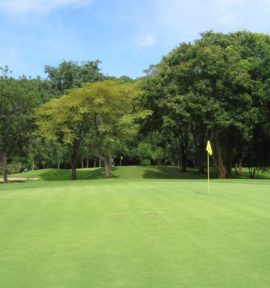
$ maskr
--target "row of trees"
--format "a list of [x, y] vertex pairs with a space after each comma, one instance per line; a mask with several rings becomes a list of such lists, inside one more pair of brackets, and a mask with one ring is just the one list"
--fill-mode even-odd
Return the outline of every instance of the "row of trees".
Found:
[[172, 146], [177, 144], [183, 172], [190, 160], [202, 172], [205, 161], [205, 144], [207, 139], [211, 140], [214, 152], [215, 165], [220, 178], [230, 177], [234, 164], [241, 161], [246, 165], [250, 166], [265, 165], [269, 164], [270, 152], [269, 130], [270, 124], [270, 36], [266, 35], [247, 32], [232, 33], [225, 35], [221, 33], [206, 32], [201, 35], [201, 39], [192, 43], [183, 43], [166, 56], [158, 65], [151, 67], [145, 80], [143, 101], [145, 108], [153, 110], [153, 115], [146, 124], [148, 131], [162, 131], [166, 144]]
[[148, 116], [150, 112], [140, 107], [138, 100], [138, 94], [137, 83], [132, 81], [126, 82], [119, 80], [103, 80], [105, 81], [85, 84], [80, 88], [72, 89], [65, 95], [58, 99], [54, 99], [46, 103], [36, 110], [36, 122], [38, 129], [38, 133], [44, 137], [67, 145], [70, 152], [71, 165], [72, 169], [72, 179], [76, 179], [76, 169], [79, 155], [82, 144], [90, 149], [95, 156], [102, 160], [104, 164], [106, 177], [111, 177], [111, 172], [112, 156], [118, 151], [121, 153], [122, 146], [127, 145], [133, 140], [138, 133], [140, 127], [138, 121]]
[[104, 76], [99, 69], [99, 61], [92, 61], [79, 64], [65, 61], [56, 67], [46, 66], [47, 79], [30, 79], [23, 77], [16, 79], [10, 77], [8, 67], [2, 68], [2, 76], [0, 80], [0, 154], [4, 178], [7, 182], [7, 164], [13, 162], [22, 162], [30, 168], [41, 167], [59, 167], [64, 165], [72, 168], [72, 179], [76, 179], [76, 168], [80, 159], [91, 159], [95, 164], [98, 158], [104, 164], [106, 177], [110, 177], [112, 158], [125, 156], [125, 161], [134, 161], [143, 164], [159, 164], [180, 165], [184, 171], [190, 166], [196, 167], [200, 173], [204, 173], [205, 159], [205, 144], [207, 139], [211, 140], [214, 152], [214, 162], [219, 178], [231, 177], [233, 165], [241, 163], [247, 166], [269, 165], [270, 159], [270, 36], [245, 31], [228, 34], [208, 32], [202, 34], [200, 39], [192, 43], [183, 43], [162, 59], [159, 64], [151, 66], [146, 72], [146, 76], [135, 80], [125, 77], [118, 78]]
[[94, 61], [84, 62], [79, 64], [71, 61], [64, 61], [57, 67], [45, 66], [45, 72], [48, 76], [46, 80], [39, 78], [35, 79], [27, 78], [23, 76], [18, 79], [11, 77], [11, 72], [7, 66], [1, 68], [0, 87], [0, 157], [3, 177], [5, 183], [7, 183], [8, 167], [8, 162], [21, 162], [23, 167], [27, 167], [31, 168], [40, 167], [55, 166], [56, 162], [58, 167], [61, 162], [69, 163], [67, 147], [56, 141], [51, 141], [50, 137], [46, 138], [41, 133], [37, 133], [36, 117], [35, 110], [43, 104], [59, 98], [66, 90], [76, 87], [81, 87], [84, 82], [90, 83], [103, 80], [103, 76], [98, 66], [100, 61]]

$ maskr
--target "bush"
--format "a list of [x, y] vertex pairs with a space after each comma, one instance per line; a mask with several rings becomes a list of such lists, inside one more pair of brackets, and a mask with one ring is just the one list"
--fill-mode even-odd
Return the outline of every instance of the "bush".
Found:
[[[23, 167], [22, 163], [10, 163], [12, 164], [8, 164], [8, 174], [20, 173], [22, 171]], [[0, 173], [2, 176], [2, 168], [0, 168]]]
[[151, 164], [151, 160], [149, 159], [143, 159], [140, 161], [140, 165], [143, 166], [150, 166]]

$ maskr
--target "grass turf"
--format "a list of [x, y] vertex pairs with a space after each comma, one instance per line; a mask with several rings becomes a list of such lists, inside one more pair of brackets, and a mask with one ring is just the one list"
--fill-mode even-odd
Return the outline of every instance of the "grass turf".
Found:
[[[196, 169], [191, 169], [189, 168], [187, 172], [183, 173], [179, 167], [175, 166], [123, 166], [119, 167], [114, 167], [112, 171], [112, 178], [131, 179], [205, 179], [206, 175], [199, 174]], [[48, 181], [63, 181], [70, 180], [71, 175], [71, 171], [67, 169], [57, 169], [52, 168], [48, 169], [43, 169], [31, 171], [24, 173], [19, 173], [11, 175], [11, 177], [18, 177], [33, 178], [37, 177], [41, 180]], [[104, 168], [90, 168], [88, 169], [77, 169], [77, 176], [78, 180], [89, 180], [104, 179]], [[256, 179], [270, 179], [270, 174], [269, 169], [264, 172], [258, 172], [256, 175]], [[249, 175], [247, 169], [244, 169], [244, 175], [240, 178], [245, 179], [249, 178]], [[216, 172], [212, 168], [211, 174], [211, 178], [217, 178]], [[232, 176], [236, 177], [235, 175]]]
[[[190, 169], [188, 172], [183, 173], [179, 167], [173, 166], [123, 166], [119, 167], [114, 167], [112, 170], [112, 178], [131, 179], [198, 179], [205, 178], [205, 176], [200, 174], [195, 170]], [[43, 169], [31, 171], [25, 173], [21, 173], [10, 175], [17, 177], [38, 177], [42, 180], [49, 181], [63, 181], [70, 180], [71, 175], [71, 171], [67, 169], [55, 169], [52, 168], [48, 169]], [[77, 169], [77, 176], [78, 180], [89, 180], [104, 179], [104, 168], [90, 168], [88, 169]]]
[[207, 196], [206, 181], [198, 180], [143, 180], [138, 178], [133, 180], [117, 179], [91, 181], [31, 182], [0, 185], [0, 287], [40, 288], [73, 288], [77, 287], [112, 288], [140, 287], [154, 288], [193, 287], [270, 288], [270, 228], [270, 180], [245, 180], [213, 181], [211, 194]]

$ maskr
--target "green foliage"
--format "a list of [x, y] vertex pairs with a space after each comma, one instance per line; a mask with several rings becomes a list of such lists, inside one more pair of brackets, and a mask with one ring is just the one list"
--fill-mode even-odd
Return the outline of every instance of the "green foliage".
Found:
[[68, 158], [67, 150], [65, 146], [56, 141], [49, 140], [43, 139], [39, 137], [33, 137], [31, 141], [27, 147], [25, 153], [28, 157], [25, 157], [26, 161], [26, 165], [28, 168], [33, 170], [39, 168], [56, 167], [60, 167], [61, 163], [65, 162], [65, 158]]
[[147, 117], [150, 112], [140, 110], [137, 112], [137, 107], [136, 103], [139, 96], [138, 87], [136, 82], [123, 83], [116, 80], [108, 80], [100, 82], [84, 84], [82, 88], [71, 89], [67, 94], [58, 99], [54, 99], [46, 103], [39, 108], [36, 113], [36, 122], [39, 129], [38, 133], [47, 139], [63, 141], [61, 143], [78, 148], [85, 138], [88, 144], [94, 152], [94, 154], [105, 161], [110, 161], [111, 157], [118, 149], [121, 145], [121, 142], [131, 141], [137, 134], [139, 130], [138, 120]]
[[142, 142], [138, 145], [138, 153], [140, 157], [141, 161], [141, 165], [149, 165], [151, 164], [152, 152], [152, 148], [151, 144]]
[[164, 150], [162, 147], [158, 146], [159, 142], [156, 142], [157, 139], [152, 139], [156, 137], [155, 136], [153, 133], [150, 138], [149, 136], [147, 140], [150, 142], [140, 142], [137, 149], [139, 157], [140, 157], [140, 164], [145, 166], [150, 165], [151, 165], [151, 160], [159, 164], [161, 159], [164, 159]]
[[11, 78], [0, 78], [0, 147], [0, 151], [8, 152], [8, 154], [12, 154], [12, 151], [16, 148], [21, 148], [15, 146], [24, 145], [24, 140], [28, 138], [33, 126], [32, 119], [32, 109], [40, 103], [38, 96], [39, 92], [37, 88], [31, 80], [25, 79], [16, 80]]
[[204, 150], [199, 147], [204, 147], [207, 137], [213, 142], [216, 166], [221, 177], [229, 176], [234, 159], [244, 153], [245, 149], [240, 148], [246, 146], [257, 124], [265, 126], [269, 115], [269, 69], [267, 64], [270, 60], [270, 36], [247, 32], [242, 32], [227, 34], [208, 32], [201, 34], [201, 39], [189, 44], [183, 43], [163, 58], [160, 64], [152, 67], [144, 83], [145, 95], [143, 99], [144, 105], [153, 111], [153, 115], [146, 125], [147, 131], [161, 129], [165, 140], [171, 148], [178, 138], [183, 170], [192, 145], [197, 165], [202, 167]]
[[[102, 159], [105, 167], [109, 169], [113, 158], [119, 159], [123, 156], [127, 163], [162, 164], [181, 165], [183, 172], [189, 166], [196, 166], [202, 175], [205, 167], [205, 147], [207, 139], [211, 140], [214, 153], [213, 164], [221, 178], [230, 177], [235, 163], [242, 163], [251, 169], [267, 166], [270, 162], [269, 146], [270, 138], [270, 36], [246, 31], [226, 34], [209, 31], [201, 34], [201, 38], [191, 43], [182, 43], [163, 58], [159, 64], [150, 66], [144, 78], [135, 80], [125, 76], [118, 78], [111, 76], [105, 76], [100, 72], [98, 60], [79, 63], [65, 60], [56, 67], [46, 66], [45, 71], [48, 76], [47, 80], [22, 78], [12, 79], [8, 66], [0, 68], [0, 149], [1, 163], [5, 168], [15, 154], [28, 168], [60, 167], [61, 163], [71, 165], [74, 172], [79, 160], [90, 159]], [[33, 108], [37, 108], [35, 114], [35, 124], [33, 120]], [[32, 133], [36, 124], [38, 132]]]
[[0, 78], [0, 158], [4, 174], [5, 182], [7, 182], [7, 163], [14, 155], [16, 153], [22, 152], [27, 145], [31, 138], [31, 134], [33, 130], [33, 108], [42, 102], [42, 96], [39, 89], [39, 81], [28, 79], [24, 77], [17, 79], [10, 78], [6, 76], [4, 76]]
[[52, 91], [58, 95], [62, 95], [66, 90], [76, 87], [81, 87], [82, 83], [98, 81], [103, 79], [103, 75], [100, 72], [99, 65], [101, 61], [95, 60], [97, 61], [91, 61], [83, 62], [79, 65], [77, 62], [69, 61], [64, 61], [57, 66], [58, 67], [54, 67], [47, 65], [45, 67], [45, 71], [48, 75], [48, 79], [50, 80], [48, 88]]
[[[12, 174], [19, 173], [22, 171], [23, 167], [22, 163], [18, 162], [14, 163], [9, 163], [7, 168], [8, 170], [8, 174]], [[3, 175], [3, 171], [1, 170], [3, 170], [0, 166], [0, 175]]]

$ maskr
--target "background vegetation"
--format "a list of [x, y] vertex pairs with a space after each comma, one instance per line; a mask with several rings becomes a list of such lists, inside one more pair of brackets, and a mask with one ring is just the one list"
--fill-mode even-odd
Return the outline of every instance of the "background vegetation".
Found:
[[3, 178], [6, 183], [8, 173], [45, 168], [72, 168], [71, 178], [76, 180], [76, 168], [105, 167], [105, 177], [111, 177], [113, 165], [129, 165], [133, 164], [148, 165], [153, 164], [179, 166], [184, 173], [189, 166], [203, 174], [205, 167], [205, 145], [207, 138], [211, 141], [214, 153], [212, 165], [220, 179], [231, 177], [233, 172], [239, 176], [248, 173], [249, 177], [255, 177], [259, 169], [267, 173], [270, 160], [270, 36], [246, 31], [227, 34], [210, 32], [202, 33], [200, 39], [190, 43], [182, 43], [162, 59], [160, 63], [150, 66], [145, 76], [138, 79], [131, 79], [125, 76], [119, 78], [106, 76], [100, 72], [98, 60], [79, 63], [65, 60], [56, 67], [45, 66], [46, 78], [27, 78], [23, 76], [18, 79], [12, 78], [8, 67], [1, 67], [0, 88], [0, 155]]

